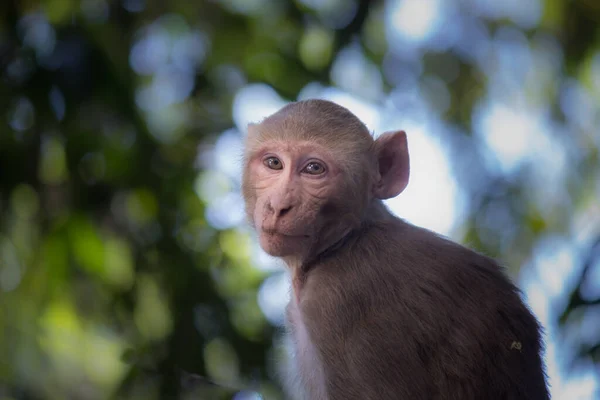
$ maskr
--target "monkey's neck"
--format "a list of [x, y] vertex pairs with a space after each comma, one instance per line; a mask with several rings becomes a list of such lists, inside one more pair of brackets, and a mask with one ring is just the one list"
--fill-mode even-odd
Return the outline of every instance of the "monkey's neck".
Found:
[[283, 259], [294, 275], [298, 275], [305, 276], [309, 271], [311, 269], [324, 259], [334, 254], [347, 243], [348, 240], [354, 230], [348, 227], [342, 234], [335, 236], [337, 238], [329, 241], [317, 241], [315, 245], [307, 255], [303, 257], [287, 257]]
[[373, 200], [365, 212], [362, 219], [354, 218], [355, 223], [350, 223], [346, 226], [342, 225], [338, 232], [333, 234], [331, 240], [319, 240], [308, 256], [301, 259], [283, 259], [299, 280], [300, 285], [310, 270], [319, 264], [323, 260], [335, 255], [341, 249], [345, 247], [353, 240], [359, 239], [362, 231], [372, 224], [383, 221], [388, 221], [394, 217], [380, 200]]
[[395, 218], [395, 217], [388, 209], [382, 201], [378, 199], [374, 199], [371, 203], [369, 207], [367, 208], [364, 219], [367, 223], [371, 222], [388, 221]]
[[291, 270], [292, 286], [292, 291], [296, 302], [299, 303], [301, 298], [302, 289], [310, 272], [326, 259], [335, 255], [337, 251], [345, 247], [356, 233], [357, 229], [349, 229], [347, 233], [344, 234], [336, 241], [332, 245], [324, 246], [323, 250], [315, 253], [314, 255], [303, 260], [284, 260], [290, 269]]

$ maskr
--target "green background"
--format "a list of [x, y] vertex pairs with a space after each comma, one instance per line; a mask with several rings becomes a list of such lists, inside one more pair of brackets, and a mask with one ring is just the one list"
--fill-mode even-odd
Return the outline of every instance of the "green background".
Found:
[[[600, 354], [600, 200], [600, 2], [592, 0], [532, 0], [505, 6], [483, 0], [449, 2], [443, 13], [454, 18], [440, 28], [442, 38], [461, 24], [477, 24], [489, 41], [469, 43], [466, 35], [462, 48], [423, 46], [408, 54], [384, 21], [391, 5], [380, 1], [316, 1], [60, 0], [2, 0], [0, 14], [0, 399], [227, 399], [282, 398], [274, 368], [280, 327], [267, 321], [256, 296], [265, 278], [282, 272], [261, 268], [253, 250], [255, 243], [242, 222], [228, 226], [211, 221], [209, 198], [199, 189], [207, 185], [220, 193], [239, 193], [239, 181], [215, 172], [215, 158], [209, 156], [223, 131], [239, 135], [234, 120], [235, 100], [241, 89], [254, 82], [271, 86], [283, 100], [293, 101], [308, 84], [337, 87], [370, 104], [384, 104], [388, 94], [403, 87], [393, 71], [416, 71], [419, 98], [444, 126], [436, 135], [449, 157], [452, 172], [468, 202], [460, 225], [451, 232], [452, 238], [502, 260], [516, 280], [528, 269], [548, 291], [554, 348], [565, 377], [597, 373]], [[528, 66], [518, 91], [527, 105], [543, 109], [544, 133], [563, 150], [559, 176], [539, 176], [528, 162], [508, 171], [495, 167], [473, 122], [482, 103], [503, 88], [493, 78], [538, 49], [553, 49], [546, 61]], [[365, 82], [348, 84], [336, 71], [336, 61], [347, 48], [359, 53], [364, 61], [357, 76]], [[559, 290], [543, 277], [553, 275], [565, 263], [573, 266]], [[161, 81], [182, 87], [183, 96], [170, 99], [167, 91], [156, 91]], [[174, 70], [159, 74], [157, 64], [172, 65]], [[549, 185], [561, 196], [544, 194]], [[151, 37], [155, 47], [143, 47]], [[488, 51], [478, 58], [467, 54]], [[555, 249], [568, 249], [566, 256]]]

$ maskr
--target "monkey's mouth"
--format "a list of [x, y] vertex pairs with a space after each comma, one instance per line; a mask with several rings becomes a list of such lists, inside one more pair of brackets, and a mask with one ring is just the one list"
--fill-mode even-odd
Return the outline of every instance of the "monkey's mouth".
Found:
[[262, 232], [267, 235], [272, 236], [280, 236], [288, 238], [308, 238], [311, 236], [304, 234], [299, 234], [292, 232], [286, 232], [278, 229], [272, 228], [262, 228]]

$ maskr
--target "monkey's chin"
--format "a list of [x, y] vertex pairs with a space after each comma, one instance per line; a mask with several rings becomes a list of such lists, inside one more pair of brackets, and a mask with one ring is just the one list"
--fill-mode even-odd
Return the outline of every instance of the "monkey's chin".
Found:
[[260, 246], [266, 253], [274, 257], [287, 257], [301, 254], [303, 247], [302, 242], [304, 241], [299, 237], [294, 237], [277, 234], [272, 234], [262, 233], [260, 236]]

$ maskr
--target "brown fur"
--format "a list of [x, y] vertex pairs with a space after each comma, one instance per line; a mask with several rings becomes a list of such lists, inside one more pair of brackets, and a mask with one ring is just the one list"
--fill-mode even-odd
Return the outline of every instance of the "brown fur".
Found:
[[[413, 226], [390, 214], [380, 200], [400, 194], [408, 182], [408, 155], [404, 132], [387, 133], [375, 141], [361, 122], [346, 109], [321, 99], [290, 104], [260, 124], [251, 126], [247, 145], [243, 192], [250, 221], [257, 230], [265, 251], [283, 258], [291, 269], [293, 296], [288, 308], [288, 324], [293, 345], [295, 371], [288, 387], [291, 396], [313, 400], [380, 400], [393, 399], [480, 400], [543, 400], [549, 398], [541, 355], [542, 345], [539, 324], [520, 298], [520, 293], [494, 261], [426, 230]], [[312, 158], [324, 163], [327, 172], [318, 176], [307, 175], [302, 168]], [[262, 162], [269, 156], [279, 157], [284, 167], [279, 170], [268, 169]]]

